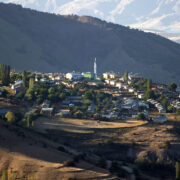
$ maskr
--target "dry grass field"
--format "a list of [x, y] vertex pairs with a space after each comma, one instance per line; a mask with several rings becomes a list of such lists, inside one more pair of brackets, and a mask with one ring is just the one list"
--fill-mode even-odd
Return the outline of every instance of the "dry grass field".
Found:
[[90, 120], [80, 119], [59, 118], [53, 118], [53, 119], [41, 117], [34, 123], [34, 128], [39, 131], [41, 132], [45, 132], [48, 129], [62, 130], [67, 132], [82, 133], [94, 133], [95, 130], [102, 129], [113, 129], [131, 127], [135, 127], [146, 124], [148, 122], [143, 121], [133, 120], [125, 120], [113, 122], [101, 121]]
[[68, 160], [72, 160], [73, 156], [63, 152], [56, 150], [59, 144], [46, 139], [42, 136], [27, 130], [0, 122], [0, 177], [3, 172], [8, 172], [10, 178], [18, 179], [43, 180], [57, 180], [80, 179], [115, 179], [114, 177], [110, 176], [108, 171], [97, 167], [84, 161], [80, 160], [74, 167], [70, 167], [64, 166], [64, 162]]

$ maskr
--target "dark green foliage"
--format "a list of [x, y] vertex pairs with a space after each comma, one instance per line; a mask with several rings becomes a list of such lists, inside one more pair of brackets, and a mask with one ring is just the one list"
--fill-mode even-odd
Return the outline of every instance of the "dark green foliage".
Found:
[[147, 158], [139, 158], [135, 160], [135, 162], [141, 170], [151, 173], [154, 175], [159, 176], [161, 174], [165, 175], [165, 174], [169, 176], [169, 174], [173, 174], [174, 172], [174, 167], [173, 167], [171, 162], [163, 162], [163, 160], [156, 162], [151, 161], [151, 160], [146, 157]]
[[4, 98], [8, 97], [9, 92], [5, 89], [1, 89], [2, 97], [6, 97]]
[[19, 92], [17, 95], [17, 98], [21, 100], [24, 98], [24, 93], [23, 92]]
[[31, 77], [29, 80], [29, 88], [31, 89], [35, 88], [34, 87], [35, 80], [34, 77]]
[[119, 166], [117, 162], [115, 161], [113, 161], [109, 170], [111, 171], [109, 172], [118, 172], [119, 170]]
[[7, 85], [5, 86], [9, 85], [10, 81], [10, 66], [9, 65], [1, 64], [0, 67], [0, 79], [3, 85]]
[[176, 113], [178, 114], [176, 115], [180, 115], [180, 109], [177, 109]]
[[137, 116], [137, 119], [140, 120], [145, 120], [146, 118], [144, 114], [143, 113], [139, 113]]
[[167, 140], [164, 144], [164, 145], [166, 149], [170, 149], [171, 147], [171, 143], [168, 141]]
[[167, 86], [169, 90], [174, 91], [176, 90], [177, 86], [176, 84], [172, 82], [173, 83], [168, 84], [168, 86]]
[[147, 81], [147, 90], [151, 90], [152, 86], [152, 80], [149, 78]]
[[127, 82], [128, 80], [128, 71], [125, 71], [124, 78], [124, 82]]
[[180, 178], [180, 167], [179, 162], [176, 162], [175, 168], [176, 170], [176, 180], [179, 180]]
[[102, 168], [106, 168], [107, 164], [105, 159], [104, 158], [100, 158], [98, 162], [98, 166], [100, 166]]
[[174, 109], [173, 108], [171, 105], [168, 105], [167, 110], [169, 113], [172, 113]]
[[68, 160], [63, 163], [64, 165], [65, 166], [70, 167], [71, 166], [75, 166], [75, 164], [73, 160]]
[[167, 106], [168, 107], [170, 103], [168, 102], [166, 98], [164, 98], [161, 102], [161, 103], [167, 110]]
[[25, 71], [23, 71], [22, 76], [23, 83], [23, 87], [26, 88], [28, 87], [28, 73]]
[[147, 90], [144, 97], [146, 99], [155, 99], [156, 97], [155, 93], [153, 93], [155, 92], [151, 90]]

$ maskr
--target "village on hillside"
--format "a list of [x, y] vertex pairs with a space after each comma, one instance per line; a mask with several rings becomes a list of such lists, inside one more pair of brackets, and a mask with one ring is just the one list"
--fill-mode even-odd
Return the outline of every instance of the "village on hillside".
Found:
[[[29, 71], [16, 72], [7, 65], [0, 65], [0, 78], [1, 82], [0, 89], [0, 114], [2, 126], [8, 128], [12, 127], [20, 128], [29, 132], [37, 133], [54, 142], [58, 143], [57, 150], [72, 155], [76, 158], [68, 162], [70, 166], [77, 163], [75, 159], [85, 160], [99, 167], [107, 169], [112, 173], [116, 173], [119, 177], [123, 177], [127, 175], [133, 179], [139, 176], [144, 176], [144, 172], [151, 173], [150, 180], [156, 169], [161, 169], [155, 172], [155, 176], [159, 176], [164, 175], [164, 170], [170, 169], [168, 177], [175, 172], [174, 167], [178, 173], [179, 171], [178, 155], [174, 158], [174, 152], [178, 153], [178, 148], [179, 142], [178, 137], [179, 133], [180, 101], [180, 89], [175, 83], [163, 84], [153, 82], [150, 78], [146, 79], [137, 73], [130, 73], [126, 70], [125, 73], [107, 72], [101, 74], [97, 74], [96, 60], [94, 66], [94, 72], [90, 72], [48, 73], [44, 73]], [[26, 135], [18, 130], [14, 133], [25, 140]], [[46, 149], [48, 145], [43, 142], [42, 147]]]
[[[28, 120], [28, 125], [32, 124], [33, 118], [27, 118], [31, 115], [33, 117], [33, 113], [44, 115], [49, 117], [52, 116], [67, 118], [89, 119], [113, 121], [119, 120], [132, 119], [144, 120], [153, 123], [163, 123], [167, 121], [166, 113], [180, 113], [180, 90], [175, 83], [171, 83], [168, 85], [156, 83], [153, 83], [151, 79], [146, 79], [140, 76], [136, 73], [128, 73], [128, 70], [123, 74], [112, 72], [107, 72], [97, 76], [97, 72], [96, 61], [94, 63], [94, 72], [84, 72], [82, 73], [73, 71], [68, 73], [42, 73], [26, 71], [20, 72], [11, 71], [9, 75], [9, 82], [1, 85], [1, 97], [9, 99], [13, 102], [13, 101], [20, 104], [26, 104], [28, 110], [25, 114], [25, 120]], [[0, 111], [1, 116], [6, 115], [5, 114], [14, 110], [10, 108], [1, 108]]]

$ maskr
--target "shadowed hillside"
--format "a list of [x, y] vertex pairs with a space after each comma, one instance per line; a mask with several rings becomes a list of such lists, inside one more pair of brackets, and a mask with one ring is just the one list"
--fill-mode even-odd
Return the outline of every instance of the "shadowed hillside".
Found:
[[27, 131], [19, 127], [10, 125], [6, 123], [4, 123], [1, 119], [0, 124], [0, 160], [1, 158], [0, 167], [0, 178], [3, 176], [1, 176], [6, 170], [9, 175], [9, 179], [23, 179], [40, 180], [45, 179], [51, 180], [56, 180], [83, 179], [81, 180], [90, 179], [102, 179], [106, 180], [111, 179], [116, 179], [116, 176], [110, 176], [108, 171], [104, 170], [86, 162], [81, 160], [72, 166], [67, 166], [63, 163], [73, 159], [73, 156], [66, 153], [58, 150], [58, 143], [55, 143], [37, 134], [27, 130]]
[[157, 81], [166, 82], [174, 81], [180, 84], [179, 76], [180, 74], [180, 45], [164, 38], [151, 33], [147, 33], [99, 20], [99, 19], [90, 17], [68, 16], [52, 15], [54, 14], [43, 13], [28, 9], [25, 9], [18, 5], [0, 3], [0, 63], [8, 63], [13, 67], [19, 70], [28, 69], [49, 72], [55, 72], [60, 71], [65, 72], [74, 70], [79, 71], [92, 71], [93, 67], [93, 61], [94, 57], [97, 57], [98, 65], [98, 72], [114, 70], [123, 73], [127, 69], [130, 71], [138, 72], [146, 77], [150, 77]]

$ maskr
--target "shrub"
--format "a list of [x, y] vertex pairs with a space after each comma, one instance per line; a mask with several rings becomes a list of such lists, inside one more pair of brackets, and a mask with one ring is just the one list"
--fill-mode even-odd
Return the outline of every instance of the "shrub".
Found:
[[180, 115], [180, 109], [178, 109], [176, 113], [178, 114], [176, 115]]
[[63, 163], [65, 167], [66, 166], [68, 167], [71, 166], [75, 166], [75, 164], [73, 160], [68, 160]]
[[100, 158], [98, 162], [98, 166], [100, 166], [102, 168], [106, 168], [107, 164], [106, 165], [106, 160], [104, 158]]
[[109, 172], [115, 172], [119, 171], [118, 163], [114, 161], [113, 161], [109, 170], [111, 171]]
[[179, 162], [176, 162], [175, 169], [176, 167], [176, 180], [179, 180], [180, 178], [180, 169]]
[[171, 147], [171, 143], [168, 141], [167, 140], [164, 144], [164, 145], [166, 149], [170, 149]]
[[144, 114], [143, 113], [139, 113], [137, 116], [137, 120], [145, 120], [146, 118]]
[[7, 120], [7, 122], [11, 123], [15, 122], [16, 118], [14, 113], [9, 111], [9, 112], [6, 113], [5, 117]]
[[66, 152], [65, 148], [61, 146], [60, 146], [56, 149], [59, 151]]

